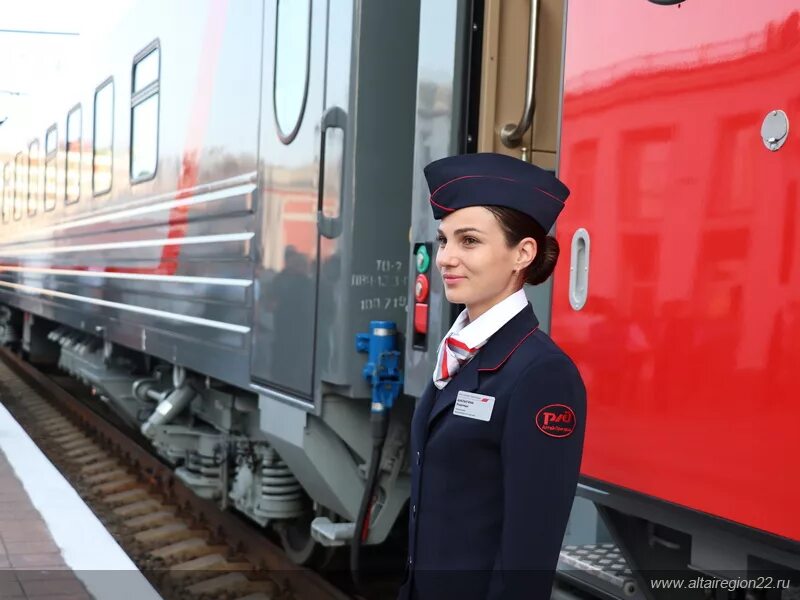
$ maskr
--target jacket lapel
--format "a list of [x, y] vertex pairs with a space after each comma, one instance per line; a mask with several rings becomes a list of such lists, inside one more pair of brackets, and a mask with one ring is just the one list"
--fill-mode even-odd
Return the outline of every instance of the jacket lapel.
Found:
[[430, 415], [437, 397], [437, 393], [438, 389], [434, 385], [432, 380], [430, 380], [415, 408], [415, 414], [417, 411], [422, 418], [418, 418], [413, 419], [412, 424], [413, 429], [412, 434], [413, 439], [417, 440], [423, 445], [427, 438], [426, 433]]
[[484, 347], [479, 350], [477, 357], [480, 361], [479, 371], [482, 373], [498, 371], [518, 347], [539, 328], [539, 324], [530, 303], [526, 306], [505, 325], [493, 335]]
[[479, 380], [478, 371], [479, 363], [478, 358], [483, 350], [481, 348], [476, 356], [455, 374], [455, 375], [439, 393], [434, 404], [427, 422], [429, 427], [438, 415], [450, 406], [454, 404], [459, 391], [467, 391], [472, 392], [478, 388]]
[[452, 380], [440, 391], [437, 398], [435, 393], [436, 389], [431, 382], [435, 400], [427, 422], [429, 428], [437, 416], [454, 404], [459, 391], [473, 392], [479, 388], [481, 373], [498, 371], [511, 355], [522, 343], [529, 336], [538, 329], [538, 321], [529, 302], [527, 307], [523, 309], [493, 335], [489, 339], [472, 360], [456, 373]]

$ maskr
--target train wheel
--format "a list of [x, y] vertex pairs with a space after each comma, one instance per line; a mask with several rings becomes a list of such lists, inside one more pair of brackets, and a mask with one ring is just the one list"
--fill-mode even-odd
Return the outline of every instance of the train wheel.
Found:
[[310, 567], [322, 571], [330, 562], [334, 556], [336, 548], [323, 546], [313, 539], [310, 532], [310, 524], [316, 514], [311, 512], [290, 522], [282, 523], [278, 530], [282, 546], [287, 555], [294, 563]]

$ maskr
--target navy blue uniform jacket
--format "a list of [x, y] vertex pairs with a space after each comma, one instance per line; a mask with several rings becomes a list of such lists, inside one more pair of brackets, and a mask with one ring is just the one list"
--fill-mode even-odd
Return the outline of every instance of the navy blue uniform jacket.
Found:
[[[541, 330], [530, 304], [497, 331], [441, 392], [430, 382], [415, 410], [411, 435], [412, 485], [410, 503], [408, 577], [400, 591], [401, 600], [457, 599], [462, 600], [510, 599], [543, 600], [548, 598], [578, 479], [586, 420], [586, 391], [576, 367], [566, 354]], [[496, 398], [489, 422], [452, 414], [459, 390]]]

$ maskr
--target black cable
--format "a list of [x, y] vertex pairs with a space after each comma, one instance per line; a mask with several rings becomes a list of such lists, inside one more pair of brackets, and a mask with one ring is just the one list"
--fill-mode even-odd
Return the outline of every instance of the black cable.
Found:
[[372, 500], [377, 482], [377, 476], [380, 466], [382, 451], [388, 428], [388, 409], [383, 411], [371, 413], [371, 424], [373, 444], [367, 480], [355, 524], [355, 531], [351, 541], [350, 564], [351, 577], [356, 588], [360, 588], [359, 563], [360, 550], [369, 508]]

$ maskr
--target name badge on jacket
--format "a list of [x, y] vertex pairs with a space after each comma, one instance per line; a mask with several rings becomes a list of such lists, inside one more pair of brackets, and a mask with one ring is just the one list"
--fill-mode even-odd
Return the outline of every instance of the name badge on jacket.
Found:
[[453, 411], [453, 415], [460, 416], [486, 421], [490, 420], [495, 400], [494, 397], [459, 390]]

